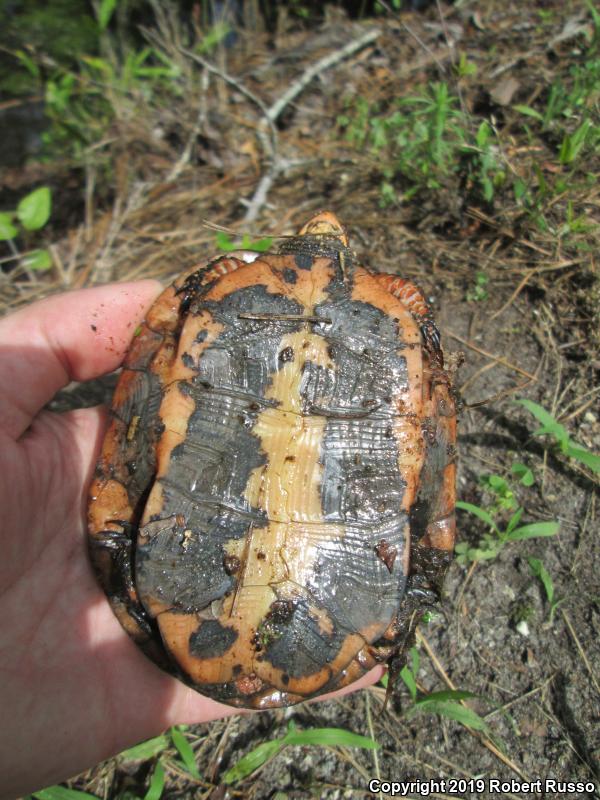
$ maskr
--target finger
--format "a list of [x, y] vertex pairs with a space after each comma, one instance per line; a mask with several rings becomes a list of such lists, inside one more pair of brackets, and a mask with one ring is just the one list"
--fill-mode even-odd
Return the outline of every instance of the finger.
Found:
[[135, 331], [161, 287], [158, 282], [151, 280], [132, 283], [113, 284], [91, 289], [69, 292], [42, 300], [14, 313], [0, 321], [0, 384], [3, 388], [0, 400], [0, 424], [10, 436], [19, 437], [37, 413], [58, 391], [72, 380], [87, 380], [113, 370], [119, 366]]

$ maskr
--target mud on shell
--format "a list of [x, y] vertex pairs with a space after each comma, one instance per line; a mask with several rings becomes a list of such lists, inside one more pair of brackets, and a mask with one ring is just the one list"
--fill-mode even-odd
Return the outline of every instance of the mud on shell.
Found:
[[181, 277], [158, 298], [131, 345], [113, 401], [111, 419], [90, 491], [89, 536], [91, 557], [99, 579], [122, 626], [158, 665], [207, 696], [235, 706], [262, 708], [289, 705], [348, 684], [382, 661], [398, 664], [411, 636], [419, 604], [434, 597], [454, 547], [456, 413], [450, 379], [445, 370], [438, 332], [422, 293], [410, 282], [358, 266], [342, 225], [332, 213], [318, 214], [274, 253], [237, 252], [215, 259]]

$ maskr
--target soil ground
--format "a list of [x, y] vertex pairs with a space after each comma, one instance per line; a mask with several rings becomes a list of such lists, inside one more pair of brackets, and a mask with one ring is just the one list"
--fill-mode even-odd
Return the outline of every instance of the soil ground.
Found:
[[[396, 178], [397, 201], [380, 207], [382, 175], [376, 154], [349, 142], [339, 118], [366, 96], [379, 110], [431, 81], [448, 80], [469, 115], [486, 115], [502, 132], [508, 171], [523, 176], [533, 161], [551, 177], [561, 170], [552, 136], [532, 144], [512, 107], [518, 103], [532, 107], [581, 54], [592, 25], [585, 3], [514, 4], [488, 1], [430, 8], [424, 12], [350, 21], [341, 10], [332, 8], [310, 28], [283, 19], [276, 34], [241, 32], [234, 49], [220, 51], [217, 75], [173, 51], [185, 71], [201, 70], [204, 83], [183, 107], [124, 108], [109, 133], [105, 161], [85, 169], [37, 164], [4, 173], [3, 190], [18, 195], [41, 178], [51, 184], [62, 224], [53, 223], [55, 267], [49, 275], [7, 272], [0, 290], [5, 311], [51, 291], [118, 279], [157, 275], [163, 282], [214, 251], [214, 233], [201, 220], [257, 235], [288, 234], [318, 209], [330, 208], [347, 224], [354, 248], [365, 264], [416, 279], [433, 305], [447, 352], [462, 350], [465, 360], [457, 378], [466, 404], [460, 417], [458, 489], [461, 500], [486, 505], [480, 477], [492, 473], [507, 476], [514, 461], [526, 463], [535, 472], [536, 484], [517, 490], [527, 520], [560, 520], [558, 536], [507, 544], [494, 559], [449, 568], [440, 612], [418, 631], [419, 686], [423, 693], [456, 687], [476, 694], [469, 704], [488, 722], [494, 741], [438, 714], [410, 714], [411, 696], [403, 684], [384, 712], [382, 689], [374, 688], [339, 700], [233, 718], [188, 730], [203, 780], [195, 781], [175, 762], [175, 749], [164, 754], [168, 780], [162, 797], [234, 798], [369, 798], [368, 780], [499, 779], [505, 781], [566, 780], [596, 785], [581, 791], [534, 791], [535, 797], [600, 797], [600, 549], [596, 477], [584, 466], [548, 448], [545, 439], [532, 435], [537, 424], [513, 399], [526, 396], [552, 412], [583, 447], [600, 451], [598, 393], [599, 291], [594, 234], [587, 235], [587, 247], [572, 246], [556, 233], [568, 202], [559, 193], [548, 209], [549, 229], [533, 225], [512, 192], [503, 191], [483, 203], [460, 173], [406, 200], [402, 179]], [[259, 743], [283, 735], [291, 719], [301, 728], [333, 726], [376, 738], [380, 751], [320, 747], [288, 748], [243, 781], [227, 788], [220, 780], [225, 771]], [[373, 39], [317, 74], [279, 115], [273, 135], [281, 170], [271, 170], [263, 201], [255, 193], [268, 171], [269, 143], [265, 144], [257, 98], [268, 108], [312, 65], [373, 30]], [[113, 759], [68, 784], [106, 798], [130, 792], [143, 796], [152, 764]], [[575, 213], [600, 224], [596, 183], [590, 180], [574, 199]], [[552, 617], [542, 583], [532, 575], [527, 558], [541, 559], [561, 601]], [[503, 793], [460, 788], [454, 795], [447, 786], [431, 797], [524, 797], [518, 786]], [[460, 539], [476, 544], [484, 531], [481, 521], [459, 512]], [[71, 402], [97, 402], [91, 387], [70, 387]], [[452, 66], [463, 52], [478, 73], [459, 77]], [[598, 152], [588, 154], [588, 175], [600, 173]], [[154, 34], [168, 50], [167, 23]], [[482, 292], [474, 292], [478, 272], [486, 274]]]

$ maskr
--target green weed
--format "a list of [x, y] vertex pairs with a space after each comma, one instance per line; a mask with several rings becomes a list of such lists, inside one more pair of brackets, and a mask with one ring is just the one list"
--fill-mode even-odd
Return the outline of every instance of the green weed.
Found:
[[489, 294], [486, 288], [489, 282], [489, 278], [485, 272], [479, 271], [475, 275], [475, 280], [473, 284], [466, 294], [467, 301], [474, 302], [482, 302], [488, 299]]
[[[482, 476], [480, 481], [490, 499], [485, 507], [462, 501], [457, 502], [457, 507], [479, 518], [488, 528], [475, 547], [466, 542], [459, 542], [455, 548], [457, 561], [462, 564], [495, 558], [506, 544], [511, 542], [556, 535], [559, 530], [559, 523], [555, 521], [544, 521], [520, 524], [525, 510], [517, 501], [515, 484], [509, 478], [495, 474]], [[534, 483], [533, 474], [527, 466], [520, 463], [514, 463], [511, 468], [511, 473], [520, 484], [529, 487]]]
[[[156, 763], [152, 772], [148, 788], [142, 799], [130, 791], [121, 796], [119, 800], [158, 800], [162, 795], [165, 785], [165, 770], [162, 760], [163, 753], [173, 744], [181, 759], [179, 766], [186, 770], [194, 779], [201, 780], [200, 774], [197, 768], [193, 751], [184, 734], [188, 726], [180, 725], [171, 727], [167, 733], [142, 742], [120, 753], [118, 758], [124, 761], [146, 761], [156, 758]], [[36, 792], [31, 796], [39, 800], [97, 800], [94, 795], [57, 785]]]
[[532, 433], [536, 436], [548, 436], [554, 450], [585, 465], [595, 473], [600, 473], [600, 455], [591, 452], [571, 439], [565, 427], [560, 423], [543, 407], [533, 401], [526, 399], [520, 399], [516, 401], [525, 408], [543, 425]]
[[420, 657], [417, 649], [413, 647], [410, 651], [410, 667], [407, 663], [399, 675], [410, 693], [413, 703], [404, 713], [405, 718], [410, 718], [420, 713], [434, 713], [440, 716], [457, 721], [466, 727], [485, 733], [488, 737], [492, 738], [491, 732], [485, 721], [470, 707], [463, 705], [463, 701], [478, 696], [470, 692], [459, 690], [445, 690], [423, 694], [419, 694], [417, 683], [417, 675], [420, 664]]
[[[439, 189], [465, 168], [471, 181], [477, 186], [483, 198], [489, 200], [494, 195], [494, 188], [504, 182], [504, 172], [500, 167], [493, 129], [485, 120], [475, 130], [471, 120], [459, 107], [458, 98], [453, 95], [445, 82], [436, 82], [420, 88], [419, 93], [399, 99], [386, 111], [362, 98], [352, 98], [352, 111], [338, 117], [338, 125], [343, 129], [346, 140], [358, 149], [363, 149], [377, 159], [378, 169], [382, 177], [380, 202], [384, 206], [398, 201], [397, 186], [401, 186], [404, 199], [410, 199], [417, 191]], [[471, 65], [463, 57], [462, 70], [471, 73]]]
[[217, 248], [226, 252], [230, 252], [235, 250], [244, 249], [262, 252], [269, 252], [273, 241], [272, 237], [265, 237], [258, 240], [254, 240], [247, 234], [243, 234], [241, 243], [236, 243], [226, 232], [220, 231], [216, 233], [215, 242]]
[[283, 749], [288, 746], [355, 747], [370, 749], [378, 749], [380, 745], [370, 738], [337, 728], [318, 728], [299, 731], [290, 719], [287, 732], [284, 736], [261, 744], [240, 759], [223, 775], [222, 780], [224, 784], [233, 784], [245, 778], [278, 754]]
[[32, 270], [46, 270], [52, 266], [52, 258], [50, 252], [45, 249], [35, 249], [23, 254], [20, 253], [15, 242], [16, 238], [30, 232], [42, 229], [47, 223], [51, 213], [51, 193], [49, 187], [40, 187], [21, 199], [14, 211], [0, 212], [0, 241], [7, 241], [12, 251], [14, 259], [18, 259], [24, 268]]
[[528, 557], [528, 563], [532, 574], [539, 579], [544, 589], [550, 608], [549, 622], [552, 623], [555, 611], [565, 598], [561, 599], [555, 597], [555, 592], [553, 582], [542, 561], [533, 557]]

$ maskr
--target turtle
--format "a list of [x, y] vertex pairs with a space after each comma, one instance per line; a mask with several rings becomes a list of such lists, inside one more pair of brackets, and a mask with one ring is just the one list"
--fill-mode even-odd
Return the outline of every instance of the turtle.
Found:
[[344, 687], [378, 664], [387, 664], [394, 676], [399, 672], [423, 610], [436, 602], [454, 547], [457, 401], [431, 310], [422, 292], [411, 281], [362, 266], [349, 245], [347, 231], [332, 211], [315, 214], [294, 236], [284, 237], [275, 252], [234, 251], [211, 259], [180, 276], [157, 299], [133, 337], [114, 395], [109, 423], [91, 486], [88, 511], [90, 556], [98, 579], [125, 631], [157, 665], [206, 696], [235, 707], [261, 709], [287, 706]]

